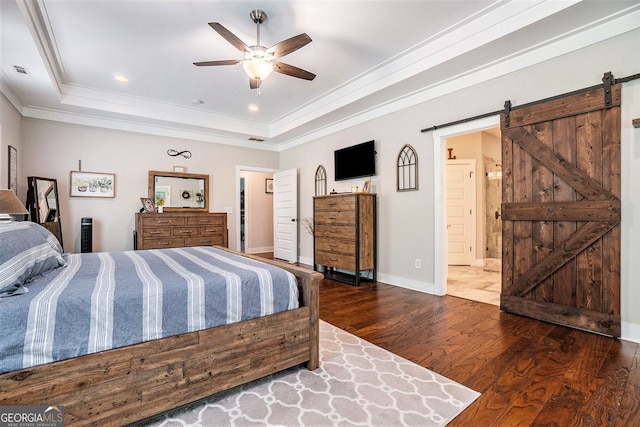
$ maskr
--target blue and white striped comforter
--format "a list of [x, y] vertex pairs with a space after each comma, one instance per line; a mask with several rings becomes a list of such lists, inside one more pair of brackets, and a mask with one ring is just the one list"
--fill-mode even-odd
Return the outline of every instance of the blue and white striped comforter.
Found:
[[64, 255], [69, 265], [57, 269], [28, 284], [29, 293], [0, 300], [0, 373], [155, 339], [254, 318], [299, 307], [296, 277], [284, 270], [210, 247], [186, 248]]

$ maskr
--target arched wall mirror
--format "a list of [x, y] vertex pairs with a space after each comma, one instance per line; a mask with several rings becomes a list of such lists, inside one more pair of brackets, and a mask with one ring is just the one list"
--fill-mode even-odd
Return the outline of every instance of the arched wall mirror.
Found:
[[29, 211], [31, 221], [40, 224], [49, 230], [58, 240], [63, 248], [60, 214], [60, 209], [57, 185], [57, 179], [30, 176], [28, 177], [27, 208]]
[[148, 182], [148, 197], [154, 201], [156, 209], [161, 205], [165, 212], [188, 210], [209, 212], [209, 175], [158, 171], [149, 171]]

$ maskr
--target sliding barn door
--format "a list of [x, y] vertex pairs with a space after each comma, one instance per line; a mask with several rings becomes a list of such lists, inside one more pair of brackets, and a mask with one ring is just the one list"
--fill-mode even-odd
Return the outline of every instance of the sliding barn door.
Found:
[[546, 321], [618, 337], [620, 331], [620, 85], [612, 85], [610, 98], [605, 101], [605, 92], [602, 88], [503, 113], [501, 118], [503, 165], [503, 273], [501, 303], [502, 310]]

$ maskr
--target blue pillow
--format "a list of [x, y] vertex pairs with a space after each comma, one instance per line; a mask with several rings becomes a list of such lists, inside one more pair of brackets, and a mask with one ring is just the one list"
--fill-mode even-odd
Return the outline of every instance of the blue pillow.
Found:
[[22, 294], [28, 291], [23, 285], [46, 273], [61, 266], [65, 266], [66, 262], [62, 256], [62, 249], [57, 239], [45, 228], [34, 222], [26, 221], [22, 222], [0, 222], [0, 297], [12, 296]]

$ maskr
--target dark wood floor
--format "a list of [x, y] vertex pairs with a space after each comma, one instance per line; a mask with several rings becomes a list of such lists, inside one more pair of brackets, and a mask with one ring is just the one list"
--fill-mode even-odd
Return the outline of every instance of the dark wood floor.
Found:
[[450, 296], [440, 297], [379, 283], [365, 284], [357, 287], [324, 279], [320, 292], [320, 315], [321, 319], [401, 356], [480, 392], [482, 396], [449, 425], [458, 426], [640, 426], [640, 348], [638, 344], [554, 325], [500, 312], [498, 307]]

